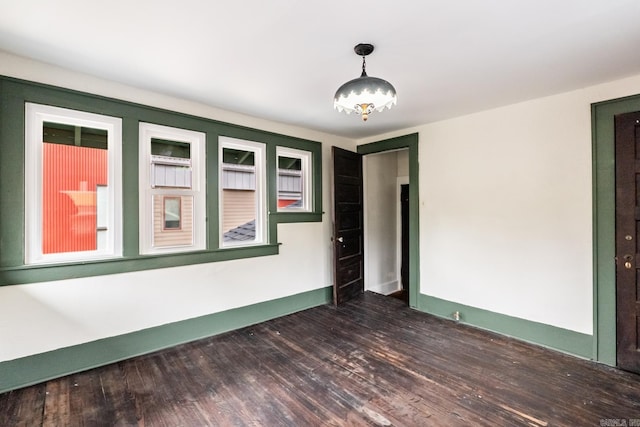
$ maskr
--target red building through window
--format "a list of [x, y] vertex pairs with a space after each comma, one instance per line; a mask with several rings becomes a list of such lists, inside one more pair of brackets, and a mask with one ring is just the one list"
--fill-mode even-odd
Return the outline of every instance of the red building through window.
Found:
[[44, 142], [43, 147], [43, 219], [42, 228], [43, 246], [43, 254], [97, 250], [97, 186], [107, 186], [108, 158], [106, 149], [94, 148]]

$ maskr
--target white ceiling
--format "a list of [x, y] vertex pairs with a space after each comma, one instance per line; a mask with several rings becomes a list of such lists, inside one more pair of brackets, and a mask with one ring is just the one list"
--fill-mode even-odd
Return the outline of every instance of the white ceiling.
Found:
[[[353, 138], [361, 138], [507, 104], [579, 88], [640, 73], [640, 0], [442, 0], [358, 1], [242, 0], [238, 1], [178, 0], [0, 0], [0, 49], [12, 53], [130, 85], [208, 104], [219, 108]], [[352, 50], [360, 41], [375, 44], [375, 50], [367, 59], [367, 74], [391, 81], [398, 93], [398, 106], [380, 113], [374, 112], [365, 124], [359, 117], [333, 111], [333, 95], [341, 84], [360, 75], [362, 61]]]

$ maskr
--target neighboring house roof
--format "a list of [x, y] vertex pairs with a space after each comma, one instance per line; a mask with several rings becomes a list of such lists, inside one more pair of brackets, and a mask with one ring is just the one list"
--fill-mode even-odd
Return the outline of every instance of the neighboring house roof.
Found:
[[247, 241], [255, 239], [255, 219], [248, 222], [228, 231], [224, 233], [224, 237], [223, 238], [225, 242], [236, 241]]
[[302, 200], [300, 199], [296, 200], [296, 201], [285, 206], [285, 208], [301, 208], [302, 206]]
[[[230, 230], [224, 233], [223, 238], [224, 242], [237, 241], [247, 241], [255, 239], [255, 219], [248, 222]], [[302, 200], [298, 200], [286, 206], [287, 207], [302, 207]]]

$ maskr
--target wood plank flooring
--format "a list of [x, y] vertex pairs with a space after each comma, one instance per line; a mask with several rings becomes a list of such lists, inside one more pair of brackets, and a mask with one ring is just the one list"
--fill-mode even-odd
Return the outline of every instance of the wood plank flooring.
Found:
[[399, 300], [365, 292], [363, 296], [338, 308], [322, 306], [225, 334], [0, 395], [0, 426], [384, 426], [580, 426], [625, 425], [640, 425], [640, 376], [410, 310]]

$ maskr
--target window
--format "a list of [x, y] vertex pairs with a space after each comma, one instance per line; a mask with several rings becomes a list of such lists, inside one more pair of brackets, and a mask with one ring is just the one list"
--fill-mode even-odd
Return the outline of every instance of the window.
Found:
[[266, 153], [265, 144], [226, 137], [220, 137], [219, 146], [219, 154], [220, 164], [219, 173], [220, 191], [219, 195], [221, 235], [220, 247], [227, 247], [251, 245], [267, 243], [266, 172]]
[[[40, 282], [222, 261], [279, 254], [278, 224], [322, 221], [322, 147], [319, 142], [238, 126], [204, 118], [31, 82], [0, 76], [0, 137], [3, 145], [0, 165], [0, 285]], [[297, 177], [287, 190], [282, 183], [281, 204], [288, 204], [278, 209], [278, 163], [284, 174]], [[223, 189], [223, 178], [233, 179]]]
[[164, 206], [164, 230], [179, 230], [182, 228], [181, 225], [182, 209], [181, 211], [181, 199], [178, 197], [172, 197], [168, 196], [163, 198]]
[[277, 198], [278, 212], [309, 212], [312, 210], [311, 195], [312, 182], [311, 173], [311, 152], [299, 150], [291, 148], [277, 147], [277, 189], [278, 193]]
[[122, 252], [121, 211], [121, 119], [56, 107], [26, 103], [25, 156], [25, 166], [30, 173], [25, 175], [25, 264], [31, 264], [99, 259], [120, 256]]
[[206, 135], [203, 133], [147, 123], [139, 123], [139, 143], [140, 225], [139, 229], [141, 254], [169, 253], [190, 251], [206, 249], [206, 218], [205, 147]]

